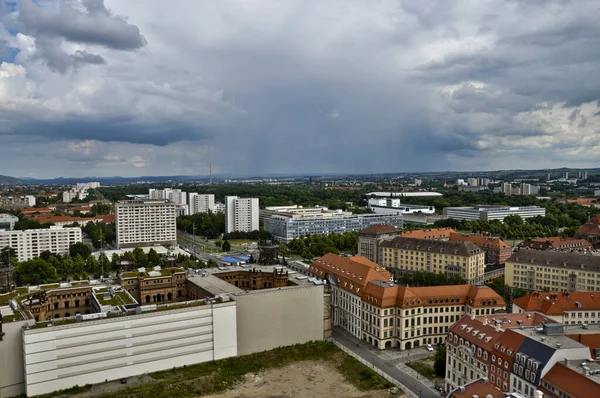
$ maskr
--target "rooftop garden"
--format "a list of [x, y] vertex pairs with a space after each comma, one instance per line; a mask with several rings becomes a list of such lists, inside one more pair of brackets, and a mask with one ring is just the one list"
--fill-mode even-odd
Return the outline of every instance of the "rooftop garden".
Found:
[[116, 306], [129, 304], [133, 304], [134, 302], [127, 294], [126, 292], [122, 291], [118, 291], [110, 298], [104, 298], [104, 293], [108, 291], [108, 289], [102, 289], [95, 291], [95, 295], [100, 305], [105, 306]]

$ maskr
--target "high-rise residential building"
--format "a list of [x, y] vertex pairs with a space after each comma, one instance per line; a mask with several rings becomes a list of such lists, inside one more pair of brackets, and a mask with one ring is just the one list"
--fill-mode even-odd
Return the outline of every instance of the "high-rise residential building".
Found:
[[569, 179], [569, 172], [567, 171], [563, 171], [562, 174], [562, 178], [565, 179]]
[[512, 184], [508, 182], [504, 182], [506, 183], [503, 183], [503, 190], [504, 194], [508, 196], [512, 194]]
[[383, 239], [394, 237], [399, 235], [402, 230], [392, 225], [380, 224], [375, 224], [362, 230], [358, 234], [358, 256], [362, 256], [377, 264], [378, 262], [378, 242]]
[[473, 243], [464, 241], [451, 242], [446, 241], [397, 237], [392, 239], [381, 241], [379, 245], [380, 252], [379, 264], [387, 268], [397, 280], [405, 273], [420, 271], [442, 273], [459, 276], [468, 283], [478, 281], [485, 271], [485, 252]]
[[522, 183], [521, 186], [521, 195], [531, 195], [532, 191], [531, 190], [531, 185], [527, 183]]
[[214, 194], [207, 194], [189, 193], [188, 208], [189, 206], [189, 214], [215, 212], [215, 198]]
[[26, 261], [39, 256], [43, 251], [49, 251], [53, 253], [64, 254], [69, 253], [70, 245], [75, 243], [82, 242], [82, 233], [81, 228], [77, 227], [62, 228], [53, 226], [48, 229], [39, 229], [4, 231], [0, 231], [0, 248], [9, 247], [15, 250], [19, 261]]
[[177, 242], [176, 221], [176, 204], [168, 200], [134, 200], [115, 203], [116, 232], [117, 236], [117, 245], [119, 248], [149, 245], [172, 245]]
[[259, 229], [259, 198], [240, 198], [236, 196], [226, 196], [225, 201], [226, 208], [225, 213], [225, 221], [226, 233], [236, 232], [234, 231], [250, 232]]
[[585, 170], [579, 170], [577, 173], [577, 178], [581, 180], [587, 180], [588, 176], [588, 172]]

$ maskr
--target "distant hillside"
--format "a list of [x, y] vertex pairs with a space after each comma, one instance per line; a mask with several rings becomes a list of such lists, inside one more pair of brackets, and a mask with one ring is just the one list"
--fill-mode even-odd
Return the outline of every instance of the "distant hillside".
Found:
[[16, 185], [23, 184], [23, 181], [17, 178], [13, 177], [0, 175], [0, 185]]

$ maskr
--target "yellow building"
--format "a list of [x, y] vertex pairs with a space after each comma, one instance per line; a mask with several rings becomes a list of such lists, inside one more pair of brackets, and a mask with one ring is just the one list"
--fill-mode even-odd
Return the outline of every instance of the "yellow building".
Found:
[[469, 283], [476, 281], [484, 274], [485, 266], [485, 253], [481, 248], [470, 242], [458, 241], [454, 242], [435, 240], [397, 237], [393, 239], [382, 241], [379, 246], [382, 254], [380, 264], [390, 271], [398, 279], [403, 273], [408, 272], [422, 271], [440, 273], [447, 273], [451, 275], [457, 275]]
[[591, 292], [600, 291], [600, 257], [573, 253], [566, 253], [523, 249], [514, 253], [512, 257], [506, 262], [505, 271], [505, 283], [512, 287], [516, 287], [532, 291], [540, 291], [545, 290], [563, 292], [586, 291]]

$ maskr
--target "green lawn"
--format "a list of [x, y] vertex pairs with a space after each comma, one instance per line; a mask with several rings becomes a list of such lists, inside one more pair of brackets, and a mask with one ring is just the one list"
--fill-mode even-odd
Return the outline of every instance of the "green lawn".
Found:
[[434, 369], [430, 364], [423, 362], [433, 358], [431, 358], [424, 358], [424, 359], [407, 363], [407, 365], [416, 371], [420, 374], [428, 379], [433, 379], [436, 377]]

